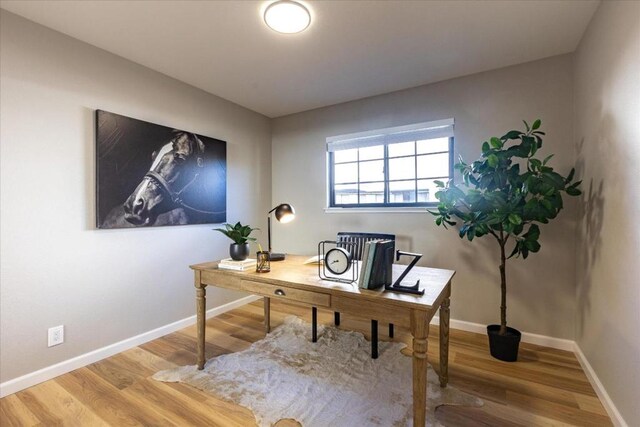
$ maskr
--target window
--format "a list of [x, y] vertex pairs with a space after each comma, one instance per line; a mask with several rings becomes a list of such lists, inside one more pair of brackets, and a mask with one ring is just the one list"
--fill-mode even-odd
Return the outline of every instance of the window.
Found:
[[327, 138], [329, 189], [329, 207], [351, 208], [356, 207], [406, 207], [434, 205], [437, 201], [434, 196], [436, 191], [435, 180], [449, 180], [453, 175], [453, 119], [377, 130]]

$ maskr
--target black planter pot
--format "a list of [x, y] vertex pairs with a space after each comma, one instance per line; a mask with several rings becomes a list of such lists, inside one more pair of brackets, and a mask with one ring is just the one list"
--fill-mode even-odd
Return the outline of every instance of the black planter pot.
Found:
[[250, 252], [250, 248], [249, 243], [239, 244], [230, 244], [230, 256], [233, 260], [238, 261], [242, 261], [248, 258]]
[[511, 327], [507, 327], [507, 331], [505, 335], [499, 335], [500, 325], [487, 325], [487, 332], [489, 340], [490, 354], [497, 359], [508, 362], [514, 362], [517, 360], [519, 344], [521, 337], [521, 332]]

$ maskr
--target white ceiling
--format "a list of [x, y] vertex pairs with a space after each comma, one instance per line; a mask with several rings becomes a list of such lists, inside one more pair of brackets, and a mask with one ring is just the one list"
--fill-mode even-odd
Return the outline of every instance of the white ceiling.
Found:
[[306, 1], [313, 14], [311, 27], [298, 35], [284, 35], [273, 32], [264, 25], [260, 12], [267, 2], [251, 1], [4, 1], [0, 3], [2, 8], [116, 54], [268, 116], [274, 117], [511, 65], [574, 51], [591, 17], [598, 5], [598, 1], [546, 1]]

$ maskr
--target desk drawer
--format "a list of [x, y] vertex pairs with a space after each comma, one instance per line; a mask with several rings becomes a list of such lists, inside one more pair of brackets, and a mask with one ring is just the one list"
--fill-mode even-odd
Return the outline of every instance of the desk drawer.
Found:
[[401, 326], [410, 327], [410, 309], [382, 303], [368, 301], [361, 298], [355, 298], [339, 296], [334, 296], [332, 300], [332, 309], [338, 312], [350, 314], [371, 319], [376, 319], [382, 322], [389, 322]]
[[326, 307], [330, 307], [331, 295], [323, 293], [301, 290], [298, 289], [246, 280], [242, 280], [241, 285], [241, 290], [251, 293], [280, 299], [306, 303], [315, 306]]

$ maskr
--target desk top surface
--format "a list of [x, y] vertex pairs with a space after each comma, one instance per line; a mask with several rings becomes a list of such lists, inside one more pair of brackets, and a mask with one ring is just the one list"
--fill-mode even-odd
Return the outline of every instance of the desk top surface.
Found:
[[[389, 291], [383, 293], [383, 288], [372, 290], [358, 288], [357, 283], [348, 284], [325, 280], [321, 280], [318, 276], [318, 264], [304, 264], [308, 256], [287, 255], [286, 261], [271, 262], [271, 271], [267, 273], [257, 273], [253, 270], [242, 272], [217, 268], [218, 261], [197, 264], [190, 266], [193, 270], [204, 271], [218, 275], [230, 276], [243, 280], [285, 286], [291, 286], [300, 289], [371, 300], [417, 308], [428, 308], [437, 307], [446, 295], [447, 286], [450, 282], [456, 271], [415, 266], [403, 280], [403, 285], [415, 284], [416, 280], [420, 279], [420, 289], [425, 289], [425, 294], [420, 296]], [[393, 264], [393, 280], [395, 281], [405, 269], [407, 265]]]

